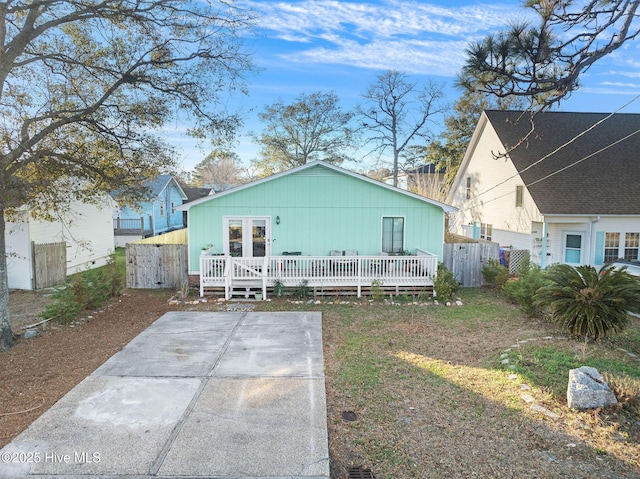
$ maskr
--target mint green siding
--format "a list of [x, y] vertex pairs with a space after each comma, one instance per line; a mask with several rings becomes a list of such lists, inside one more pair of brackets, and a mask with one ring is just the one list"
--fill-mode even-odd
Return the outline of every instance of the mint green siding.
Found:
[[[442, 257], [444, 230], [444, 213], [441, 207], [408, 195], [320, 165], [257, 183], [233, 192], [229, 192], [192, 206], [189, 211], [190, 272], [198, 271], [200, 250], [210, 244], [214, 244], [218, 253], [223, 251], [223, 216], [262, 216], [271, 218], [272, 255], [280, 255], [286, 251], [300, 251], [304, 255], [328, 256], [331, 250], [357, 250], [359, 255], [378, 255], [382, 250], [382, 218], [388, 216], [405, 218], [405, 249], [415, 254], [417, 247]], [[276, 224], [276, 216], [280, 216], [280, 224]]]

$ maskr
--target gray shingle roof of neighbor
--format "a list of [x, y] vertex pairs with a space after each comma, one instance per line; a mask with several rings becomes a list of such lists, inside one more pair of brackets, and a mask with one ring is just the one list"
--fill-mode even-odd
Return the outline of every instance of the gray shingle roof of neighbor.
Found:
[[[640, 215], [640, 114], [614, 114], [609, 118], [607, 113], [542, 112], [533, 117], [534, 130], [527, 138], [531, 125], [531, 114], [518, 111], [506, 111], [486, 110], [486, 114], [501, 141], [510, 150], [509, 155], [542, 215]], [[589, 130], [594, 125], [604, 119], [602, 123]], [[533, 165], [547, 155], [544, 160]]]

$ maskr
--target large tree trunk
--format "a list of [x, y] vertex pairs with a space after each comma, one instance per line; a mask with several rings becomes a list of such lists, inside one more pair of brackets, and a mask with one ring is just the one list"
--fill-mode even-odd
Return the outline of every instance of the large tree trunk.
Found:
[[7, 258], [6, 252], [5, 229], [4, 206], [0, 201], [0, 351], [4, 351], [14, 346], [15, 342], [10, 322], [9, 296], [8, 281]]

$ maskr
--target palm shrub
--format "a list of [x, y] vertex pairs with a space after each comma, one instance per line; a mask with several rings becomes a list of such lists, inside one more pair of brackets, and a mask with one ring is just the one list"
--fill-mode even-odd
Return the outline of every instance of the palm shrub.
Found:
[[629, 318], [628, 312], [640, 312], [640, 280], [623, 270], [618, 270], [611, 266], [606, 266], [597, 271], [593, 266], [584, 266], [572, 267], [568, 265], [556, 265], [547, 272], [546, 276], [550, 283], [540, 288], [534, 297], [533, 304], [537, 307], [548, 310], [552, 319], [573, 335], [595, 339], [599, 339], [620, 331], [628, 324]]

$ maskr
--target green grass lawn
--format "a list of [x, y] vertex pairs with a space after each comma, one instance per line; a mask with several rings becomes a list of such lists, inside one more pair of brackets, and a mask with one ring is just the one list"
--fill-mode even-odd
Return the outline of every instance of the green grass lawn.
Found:
[[[458, 293], [465, 305], [457, 307], [404, 303], [397, 305], [351, 299], [347, 305], [324, 300], [321, 305], [298, 304], [282, 301], [260, 304], [259, 309], [312, 309], [322, 311], [330, 441], [333, 478], [346, 478], [347, 467], [361, 466], [372, 469], [377, 478], [519, 477], [640, 477], [639, 423], [640, 364], [625, 351], [640, 353], [640, 320], [634, 318], [629, 329], [613, 339], [587, 343], [569, 338], [548, 323], [527, 317], [491, 289], [467, 289]], [[569, 370], [584, 365], [596, 366], [613, 383], [623, 403], [605, 410], [578, 412], [567, 409], [566, 392]], [[554, 420], [534, 410], [522, 399], [525, 393], [535, 398], [535, 404], [560, 416]], [[341, 414], [348, 411], [355, 413], [356, 421], [346, 421]]]

